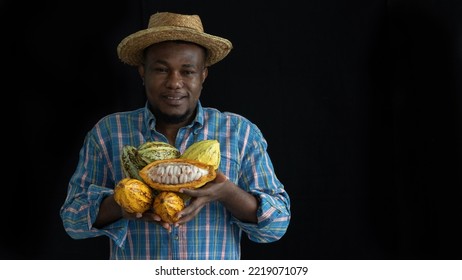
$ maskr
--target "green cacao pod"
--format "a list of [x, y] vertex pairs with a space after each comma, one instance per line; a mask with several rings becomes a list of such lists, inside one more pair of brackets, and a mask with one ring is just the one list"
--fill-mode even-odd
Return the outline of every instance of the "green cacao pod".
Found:
[[137, 150], [139, 158], [145, 163], [145, 165], [157, 160], [179, 158], [181, 154], [179, 150], [172, 145], [168, 143], [156, 141], [149, 141], [151, 142], [146, 142], [138, 146]]
[[139, 170], [141, 170], [146, 164], [140, 157], [138, 153], [138, 151], [136, 147], [129, 145], [125, 145], [122, 149], [121, 159], [122, 169], [125, 177], [132, 178], [140, 180], [142, 180], [140, 176], [139, 175]]
[[214, 169], [218, 169], [220, 162], [221, 157], [220, 150], [220, 145], [218, 141], [210, 139], [212, 140], [201, 140], [196, 142], [191, 145], [185, 150], [181, 156], [181, 158], [195, 160], [199, 161], [208, 165], [213, 165]]

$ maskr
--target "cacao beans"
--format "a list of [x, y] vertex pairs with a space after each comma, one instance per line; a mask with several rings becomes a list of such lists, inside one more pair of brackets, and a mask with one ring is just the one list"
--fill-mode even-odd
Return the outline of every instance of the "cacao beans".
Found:
[[206, 164], [196, 160], [179, 158], [177, 159], [172, 159], [158, 160], [151, 163], [142, 168], [139, 173], [140, 177], [151, 187], [156, 190], [163, 191], [174, 191], [178, 192], [181, 188], [199, 188], [216, 177], [216, 172], [214, 166]]

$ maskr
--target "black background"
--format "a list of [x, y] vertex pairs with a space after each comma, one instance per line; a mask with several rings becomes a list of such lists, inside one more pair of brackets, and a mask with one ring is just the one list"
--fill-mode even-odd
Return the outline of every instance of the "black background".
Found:
[[200, 15], [206, 32], [228, 38], [235, 47], [226, 59], [210, 68], [202, 95], [203, 105], [242, 114], [258, 125], [266, 137], [276, 171], [292, 199], [292, 220], [287, 233], [280, 241], [267, 244], [253, 243], [243, 238], [242, 259], [462, 259], [462, 163], [461, 131], [462, 109], [462, 1], [397, 0], [225, 1], [86, 1], [19, 1], [1, 1], [3, 121], [4, 173], [2, 200], [3, 215], [0, 257], [4, 259], [108, 259], [107, 237], [73, 241], [65, 232], [58, 213], [65, 197], [68, 181], [76, 166], [80, 147], [86, 133], [98, 119], [109, 113], [134, 109], [144, 105], [145, 99], [140, 79], [135, 68], [123, 64], [117, 59], [116, 46], [126, 35], [146, 27], [150, 15], [158, 10]]

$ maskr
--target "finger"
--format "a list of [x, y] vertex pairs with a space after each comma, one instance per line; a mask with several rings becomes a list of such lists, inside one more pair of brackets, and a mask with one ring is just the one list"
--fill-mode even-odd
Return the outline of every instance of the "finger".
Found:
[[182, 188], [180, 190], [179, 188], [179, 193], [182, 193], [188, 195], [196, 193], [194, 192], [196, 191], [192, 189]]
[[149, 215], [150, 221], [154, 221], [159, 224], [165, 229], [169, 232], [171, 232], [171, 225], [169, 223], [162, 221], [159, 215], [152, 213]]
[[155, 214], [153, 214], [152, 217], [154, 221], [161, 222], [161, 217], [159, 215]]
[[185, 223], [193, 219], [199, 212], [202, 208], [202, 206], [198, 206], [190, 205], [187, 207], [186, 207], [181, 211], [177, 213], [178, 220], [177, 221], [175, 224], [175, 226], [177, 226]]
[[154, 221], [158, 222], [161, 221], [160, 217], [157, 215], [151, 212], [144, 212], [142, 215], [143, 220], [150, 222], [150, 221]]
[[160, 222], [161, 226], [165, 229], [170, 233], [171, 231], [171, 227], [169, 223], [164, 222]]
[[217, 172], [216, 177], [214, 181], [214, 182], [219, 183], [226, 182], [224, 181], [228, 180], [228, 178], [225, 174], [221, 172]]

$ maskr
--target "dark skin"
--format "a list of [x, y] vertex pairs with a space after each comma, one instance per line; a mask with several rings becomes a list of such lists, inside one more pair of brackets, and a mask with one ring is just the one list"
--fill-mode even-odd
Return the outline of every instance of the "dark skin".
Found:
[[[204, 49], [195, 44], [182, 42], [163, 42], [148, 47], [145, 53], [144, 64], [138, 67], [139, 73], [145, 84], [147, 98], [151, 107], [151, 110], [156, 117], [156, 129], [167, 137], [170, 144], [174, 145], [179, 129], [187, 125], [194, 119], [196, 107], [201, 94], [202, 86], [208, 74], [208, 69], [205, 64], [206, 53]], [[217, 200], [235, 217], [244, 222], [256, 223], [258, 202], [254, 196], [240, 188], [232, 182], [221, 172], [217, 171], [217, 178], [198, 189], [182, 189], [181, 192], [191, 197], [190, 204], [177, 214], [179, 220], [172, 226], [179, 226], [193, 219], [206, 204]], [[160, 223], [166, 230], [170, 231], [172, 225], [162, 221], [159, 216], [151, 211], [140, 214], [127, 213], [115, 201], [112, 195], [102, 201], [95, 223], [92, 225], [97, 228], [103, 227], [121, 218], [144, 220], [150, 222]]]

